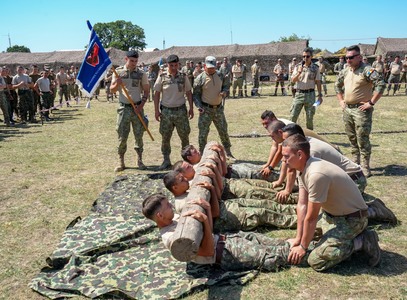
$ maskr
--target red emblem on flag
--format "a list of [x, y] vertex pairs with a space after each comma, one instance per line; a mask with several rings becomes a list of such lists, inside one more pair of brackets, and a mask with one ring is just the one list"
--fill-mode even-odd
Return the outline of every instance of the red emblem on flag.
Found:
[[98, 65], [99, 63], [99, 47], [97, 43], [94, 43], [92, 48], [87, 58], [86, 57], [86, 62], [89, 64], [94, 67]]

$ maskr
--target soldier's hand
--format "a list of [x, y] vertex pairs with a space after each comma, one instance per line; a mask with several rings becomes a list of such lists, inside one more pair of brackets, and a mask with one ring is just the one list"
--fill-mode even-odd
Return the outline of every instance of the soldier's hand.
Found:
[[346, 105], [346, 104], [344, 100], [342, 100], [340, 101], [340, 105], [343, 111], [344, 109], [345, 111]]
[[155, 118], [159, 123], [161, 120], [161, 114], [158, 110], [156, 113], [155, 111]]
[[271, 171], [268, 167], [267, 165], [267, 167], [262, 169], [261, 172], [261, 173], [264, 179], [265, 178], [269, 176]]
[[201, 222], [203, 222], [207, 220], [207, 216], [202, 212], [198, 210], [190, 210], [192, 211], [188, 211], [182, 214], [182, 216], [186, 217], [188, 216], [192, 217], [197, 220]]
[[357, 108], [360, 109], [358, 110], [364, 111], [369, 109], [373, 107], [373, 106], [368, 103], [370, 102], [367, 102]]
[[189, 110], [189, 119], [192, 119], [194, 116], [194, 112], [192, 106]]
[[206, 111], [202, 108], [198, 108], [199, 113], [202, 114]]
[[292, 264], [299, 264], [304, 256], [305, 256], [306, 252], [301, 246], [295, 246], [291, 248], [288, 258], [288, 262]]
[[283, 185], [284, 184], [278, 181], [273, 181], [272, 183], [272, 187], [275, 188], [276, 188]]
[[287, 200], [290, 194], [290, 193], [284, 190], [279, 192], [276, 195], [277, 202], [281, 203], [285, 203]]
[[198, 199], [193, 199], [189, 201], [188, 200], [188, 204], [195, 204], [200, 206], [206, 210], [209, 210], [210, 208], [210, 203], [205, 200], [200, 198]]

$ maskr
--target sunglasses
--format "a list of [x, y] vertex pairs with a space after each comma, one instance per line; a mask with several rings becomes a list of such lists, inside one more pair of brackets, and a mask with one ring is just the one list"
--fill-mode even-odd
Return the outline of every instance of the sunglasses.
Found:
[[304, 55], [306, 56], [303, 56], [303, 58], [310, 58], [312, 56], [308, 55]]
[[357, 55], [349, 56], [345, 57], [346, 60], [351, 60], [358, 56], [359, 56], [359, 54], [355, 54]]

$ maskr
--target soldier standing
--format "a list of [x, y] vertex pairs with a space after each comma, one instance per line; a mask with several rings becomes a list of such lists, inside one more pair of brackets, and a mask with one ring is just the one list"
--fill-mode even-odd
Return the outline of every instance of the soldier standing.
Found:
[[[9, 127], [11, 126], [9, 114], [9, 107], [7, 99], [5, 93], [6, 88], [7, 90], [7, 86], [3, 76], [0, 76], [0, 109], [2, 110], [4, 118], [4, 122], [8, 128]], [[3, 70], [0, 66], [0, 71], [3, 75]]]
[[255, 59], [254, 63], [251, 67], [251, 72], [253, 84], [253, 89], [251, 94], [254, 96], [254, 95], [258, 95], [259, 83], [259, 78], [261, 71], [261, 69], [258, 63], [258, 61], [259, 60]]
[[292, 82], [292, 75], [295, 67], [297, 63], [297, 59], [294, 57], [291, 62], [290, 62], [288, 66], [289, 72], [289, 85], [291, 88], [293, 99], [295, 96], [296, 90], [295, 85], [296, 84]]
[[[135, 141], [135, 148], [138, 158], [137, 162], [139, 170], [147, 169], [142, 160], [143, 146], [143, 136], [145, 129], [136, 113], [140, 114], [144, 119], [144, 113], [143, 108], [149, 96], [149, 86], [147, 76], [145, 73], [137, 68], [137, 64], [139, 55], [137, 51], [131, 50], [126, 53], [125, 61], [126, 61], [125, 65], [117, 68], [118, 77], [113, 73], [112, 82], [110, 88], [111, 93], [115, 93], [119, 90], [119, 108], [116, 110], [118, 115], [116, 128], [118, 135], [118, 143], [119, 164], [115, 169], [116, 172], [125, 170], [124, 155], [127, 149], [127, 142], [131, 124]], [[136, 106], [136, 112], [130, 102], [126, 97], [121, 87], [122, 84], [124, 84]], [[141, 92], [144, 95], [141, 97]]]
[[24, 124], [27, 122], [27, 113], [30, 121], [34, 121], [34, 117], [32, 114], [32, 110], [30, 109], [32, 106], [32, 98], [29, 91], [31, 84], [31, 80], [28, 75], [24, 73], [24, 68], [21, 66], [17, 66], [17, 74], [13, 77], [12, 81], [12, 85], [13, 89], [18, 89], [18, 106], [20, 114], [21, 119], [21, 123]]
[[[33, 113], [34, 117], [37, 111], [37, 107], [38, 107], [40, 111], [42, 108], [40, 97], [33, 88], [33, 101], [34, 101], [32, 109], [33, 109]], [[29, 76], [31, 79], [32, 84], [34, 85], [36, 82], [41, 76], [39, 72], [39, 69], [37, 65], [33, 65], [32, 67], [32, 71], [29, 75]]]
[[316, 62], [316, 65], [318, 65], [321, 77], [321, 83], [324, 91], [324, 95], [327, 96], [326, 76], [327, 68], [327, 63], [325, 62], [323, 57], [322, 56], [318, 58], [318, 62]]
[[335, 64], [334, 69], [334, 73], [338, 76], [341, 71], [345, 68], [345, 61], [344, 56], [340, 56], [339, 61], [339, 62]]
[[[375, 69], [364, 64], [360, 55], [360, 50], [359, 46], [355, 45], [347, 48], [346, 58], [348, 67], [341, 72], [335, 84], [335, 90], [341, 107], [343, 111], [343, 118], [345, 125], [345, 131], [349, 139], [351, 146], [352, 160], [358, 164], [361, 164], [364, 173], [366, 177], [371, 176], [370, 165], [371, 149], [371, 145], [369, 137], [371, 131], [372, 123], [373, 107], [380, 98], [385, 88], [385, 84], [382, 78]], [[372, 92], [374, 87], [374, 93]]]
[[51, 83], [48, 77], [49, 75], [49, 70], [44, 70], [43, 72], [43, 76], [41, 77], [35, 82], [34, 87], [35, 93], [40, 96], [41, 103], [41, 107], [46, 110], [43, 114], [46, 120], [47, 121], [51, 121], [51, 118], [49, 118], [49, 109], [51, 108], [52, 100]]
[[231, 145], [227, 127], [228, 125], [224, 113], [223, 99], [225, 98], [229, 90], [229, 79], [224, 77], [221, 73], [216, 71], [216, 58], [212, 56], [208, 56], [205, 60], [204, 72], [195, 79], [193, 91], [193, 98], [200, 114], [198, 122], [199, 134], [199, 148], [202, 154], [207, 141], [207, 137], [209, 133], [211, 123], [214, 123], [219, 135], [221, 142], [225, 149], [226, 154], [229, 158], [234, 159], [230, 149]]
[[[155, 116], [156, 120], [160, 122], [160, 127], [159, 131], [162, 136], [162, 140], [161, 151], [164, 158], [163, 162], [158, 170], [164, 170], [171, 167], [170, 155], [171, 151], [170, 141], [175, 127], [176, 128], [183, 148], [189, 144], [189, 139], [190, 129], [189, 120], [194, 117], [192, 98], [191, 85], [186, 75], [178, 71], [179, 59], [177, 55], [172, 54], [167, 59], [167, 63], [168, 67], [166, 71], [162, 72], [157, 79], [154, 86], [154, 98]], [[187, 111], [186, 102], [187, 97], [189, 105], [189, 111]], [[160, 103], [160, 97], [162, 93], [162, 98]]]
[[399, 91], [401, 87], [401, 83], [404, 82], [405, 84], [405, 93], [407, 96], [407, 55], [406, 53], [404, 60], [401, 61], [402, 66], [402, 70], [399, 83]]
[[387, 93], [386, 95], [388, 96], [393, 84], [394, 84], [393, 93], [393, 97], [398, 89], [399, 82], [400, 80], [400, 75], [402, 70], [402, 66], [400, 62], [400, 56], [397, 55], [394, 60], [394, 61], [389, 64], [389, 76], [388, 80]]
[[274, 96], [277, 96], [277, 92], [279, 84], [281, 87], [281, 91], [283, 96], [286, 96], [284, 81], [284, 75], [286, 71], [284, 66], [281, 64], [282, 60], [280, 59], [278, 59], [278, 61], [273, 70], [273, 72], [276, 76], [276, 80]]
[[378, 55], [372, 65], [372, 66], [376, 71], [379, 75], [383, 76], [385, 68], [385, 65], [383, 61], [382, 60], [382, 55]]
[[68, 86], [67, 86], [69, 78], [69, 77], [65, 72], [65, 70], [63, 66], [62, 67], [61, 65], [60, 70], [56, 75], [56, 81], [57, 85], [59, 88], [59, 102], [61, 105], [62, 107], [62, 100], [64, 96], [66, 103], [68, 108], [70, 106], [69, 101]]
[[236, 60], [236, 64], [232, 66], [232, 70], [231, 71], [233, 78], [233, 98], [236, 98], [236, 88], [238, 88], [238, 96], [242, 96], [243, 78], [243, 73], [242, 60], [238, 59]]
[[182, 73], [186, 74], [188, 78], [190, 81], [191, 86], [193, 86], [194, 77], [193, 72], [194, 72], [194, 68], [192, 66], [191, 61], [187, 60], [186, 63], [186, 64], [181, 70]]

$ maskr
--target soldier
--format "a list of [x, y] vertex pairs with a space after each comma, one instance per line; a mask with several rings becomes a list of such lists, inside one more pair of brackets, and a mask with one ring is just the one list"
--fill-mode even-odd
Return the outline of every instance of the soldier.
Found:
[[197, 77], [194, 81], [193, 94], [193, 98], [200, 114], [198, 122], [199, 134], [199, 148], [202, 153], [206, 144], [211, 124], [213, 122], [217, 130], [222, 144], [225, 149], [226, 155], [231, 159], [235, 159], [231, 152], [231, 144], [227, 129], [228, 125], [225, 116], [224, 111], [223, 100], [226, 96], [229, 90], [229, 83], [228, 78], [224, 78], [222, 74], [216, 71], [216, 58], [212, 56], [208, 56], [205, 60], [204, 72]]
[[253, 89], [251, 93], [252, 96], [259, 95], [258, 91], [259, 87], [259, 78], [261, 71], [261, 69], [258, 63], [258, 61], [259, 60], [255, 59], [254, 63], [251, 67], [251, 72], [253, 84]]
[[55, 105], [54, 101], [57, 94], [57, 90], [56, 75], [54, 72], [54, 71], [51, 67], [50, 72], [48, 77], [49, 79], [51, 84], [52, 98], [51, 108], [51, 112], [54, 110], [59, 110], [53, 106], [55, 106]]
[[242, 60], [238, 59], [236, 60], [236, 64], [232, 66], [232, 71], [231, 71], [233, 79], [233, 98], [236, 98], [236, 88], [238, 88], [238, 96], [242, 96], [243, 78], [243, 73]]
[[[375, 266], [380, 262], [381, 252], [378, 242], [378, 237], [376, 232], [372, 230], [366, 230], [367, 224], [368, 209], [359, 190], [350, 177], [339, 167], [329, 162], [310, 156], [310, 146], [305, 137], [296, 134], [283, 141], [283, 160], [290, 169], [298, 170], [299, 194], [297, 209], [297, 233], [295, 238], [290, 241], [291, 247], [288, 261], [294, 264], [299, 264], [304, 256], [309, 252], [308, 263], [315, 271], [324, 271], [347, 259], [356, 251], [363, 250], [369, 258], [369, 266]], [[315, 246], [311, 245], [321, 208], [323, 222], [322, 226], [323, 234], [322, 238]], [[312, 249], [308, 250], [310, 244]]]
[[51, 107], [52, 102], [52, 98], [51, 83], [48, 77], [49, 75], [49, 70], [44, 70], [42, 74], [44, 74], [39, 78], [34, 85], [34, 89], [36, 93], [40, 96], [41, 103], [41, 107], [47, 111], [43, 112], [39, 112], [44, 115], [46, 121], [50, 121], [52, 120], [49, 116], [49, 110]]
[[15, 121], [13, 115], [15, 114], [17, 118], [18, 114], [18, 99], [16, 91], [13, 89], [12, 84], [13, 77], [11, 76], [10, 75], [10, 70], [7, 66], [3, 66], [3, 71], [2, 69], [1, 75], [5, 81], [5, 82], [7, 86], [5, 90], [4, 90], [6, 98], [8, 102], [9, 111], [10, 125], [14, 125]]
[[[194, 115], [192, 99], [191, 85], [185, 74], [178, 72], [179, 59], [177, 55], [171, 54], [167, 59], [168, 69], [160, 75], [155, 83], [154, 88], [155, 93], [154, 96], [155, 119], [160, 122], [160, 132], [162, 139], [161, 151], [164, 158], [163, 162], [158, 170], [164, 170], [171, 167], [170, 155], [171, 151], [171, 147], [170, 143], [172, 134], [175, 127], [181, 140], [182, 148], [189, 144], [189, 138], [190, 130], [189, 119], [192, 119]], [[187, 112], [186, 104], [186, 97], [189, 105], [189, 109]], [[162, 98], [160, 103], [160, 96], [162, 93]]]
[[371, 145], [369, 137], [371, 131], [372, 123], [373, 107], [380, 98], [385, 88], [385, 84], [381, 76], [371, 66], [367, 66], [361, 61], [360, 50], [359, 46], [355, 45], [347, 48], [346, 59], [349, 66], [341, 72], [335, 84], [335, 89], [339, 103], [343, 111], [343, 118], [345, 125], [345, 131], [349, 139], [351, 146], [352, 160], [358, 164], [361, 163], [364, 173], [367, 177], [371, 176], [370, 164], [371, 150]]
[[289, 85], [291, 88], [292, 93], [292, 97], [295, 98], [296, 89], [295, 87], [295, 83], [292, 82], [292, 76], [295, 66], [297, 63], [297, 59], [294, 57], [291, 62], [290, 62], [288, 66], [289, 72]]
[[24, 73], [24, 68], [21, 66], [17, 66], [17, 74], [13, 77], [12, 81], [12, 85], [13, 89], [18, 89], [18, 103], [19, 111], [21, 119], [21, 123], [24, 124], [27, 122], [27, 114], [29, 117], [30, 122], [34, 122], [34, 117], [32, 114], [32, 110], [31, 108], [33, 104], [31, 94], [30, 96], [31, 79], [28, 75]]
[[284, 76], [286, 72], [286, 70], [284, 66], [282, 65], [282, 61], [279, 57], [278, 61], [273, 70], [273, 72], [276, 76], [276, 80], [274, 96], [277, 96], [278, 85], [279, 86], [280, 84], [281, 88], [282, 96], [286, 96], [287, 95], [285, 89], [284, 80]]
[[[35, 116], [38, 107], [41, 112], [42, 109], [41, 100], [39, 95], [34, 89], [32, 85], [32, 89], [33, 101], [34, 101], [32, 109], [34, 109], [33, 110], [32, 114]], [[41, 76], [39, 72], [39, 69], [37, 65], [33, 65], [32, 67], [32, 71], [29, 75], [29, 76], [31, 79], [32, 84], [34, 85], [36, 82]]]
[[105, 78], [104, 79], [105, 88], [107, 100], [109, 103], [111, 98], [112, 103], [113, 101], [113, 93], [111, 93], [111, 88], [110, 90], [111, 84], [111, 83], [113, 75], [113, 71], [110, 69], [106, 74]]
[[194, 72], [194, 68], [191, 65], [191, 61], [187, 60], [186, 63], [186, 65], [182, 67], [181, 72], [187, 75], [187, 76], [190, 81], [191, 86], [193, 86], [194, 77], [193, 72]]
[[327, 63], [322, 56], [318, 58], [318, 62], [316, 62], [316, 65], [318, 65], [321, 77], [321, 83], [324, 91], [324, 95], [327, 96], [327, 92], [326, 77], [327, 67]]
[[69, 78], [68, 74], [65, 73], [65, 70], [63, 66], [62, 67], [61, 65], [60, 70], [56, 75], [56, 82], [57, 86], [59, 89], [59, 102], [62, 107], [62, 100], [64, 96], [65, 100], [67, 107], [70, 107], [69, 101], [68, 86], [68, 82]]
[[382, 55], [378, 55], [372, 65], [372, 66], [376, 71], [379, 75], [383, 76], [385, 68], [385, 65], [383, 61], [382, 60]]
[[72, 98], [74, 99], [76, 98], [75, 93], [75, 84], [76, 78], [75, 67], [72, 65], [69, 69], [67, 73], [69, 78], [68, 79], [67, 83], [68, 93], [68, 98], [70, 102]]
[[[147, 76], [145, 73], [137, 68], [137, 64], [139, 55], [137, 51], [131, 50], [126, 53], [125, 61], [125, 65], [117, 68], [118, 78], [114, 73], [113, 75], [110, 89], [113, 94], [119, 91], [119, 107], [117, 110], [118, 115], [116, 128], [118, 135], [119, 146], [118, 144], [119, 163], [115, 170], [115, 172], [123, 171], [125, 169], [124, 156], [127, 149], [127, 142], [131, 124], [135, 141], [135, 150], [138, 156], [137, 163], [140, 170], [147, 169], [142, 160], [143, 146], [143, 136], [145, 129], [139, 118], [140, 115], [146, 121], [144, 114], [143, 108], [149, 96], [149, 86]], [[122, 84], [126, 87], [136, 107], [136, 112], [130, 103], [122, 89]]]
[[339, 62], [335, 64], [334, 69], [334, 73], [338, 76], [341, 71], [345, 68], [345, 60], [344, 56], [340, 56], [339, 61]]
[[397, 55], [394, 60], [394, 61], [390, 63], [389, 68], [389, 72], [390, 72], [388, 80], [387, 92], [386, 96], [388, 96], [393, 84], [394, 84], [393, 92], [393, 96], [394, 96], [399, 86], [400, 76], [402, 69], [402, 65], [400, 62], [400, 57], [401, 56]]
[[319, 103], [321, 104], [323, 100], [321, 90], [321, 78], [319, 68], [316, 64], [312, 63], [312, 56], [313, 52], [312, 48], [305, 48], [303, 52], [303, 59], [302, 63], [295, 66], [293, 73], [292, 81], [296, 83], [297, 89], [290, 113], [290, 121], [296, 122], [303, 106], [306, 114], [306, 127], [311, 130], [313, 130], [313, 119], [315, 112], [315, 108], [314, 103], [316, 102], [315, 85], [317, 86]]
[[[2, 110], [4, 119], [4, 122], [8, 128], [9, 126], [10, 128], [11, 124], [9, 114], [9, 106], [8, 102], [6, 98], [5, 91], [7, 89], [7, 85], [3, 77], [4, 76], [0, 76], [0, 109]], [[3, 70], [0, 66], [0, 71], [3, 75]]]
[[148, 70], [147, 74], [150, 87], [150, 96], [149, 101], [153, 101], [152, 100], [154, 93], [154, 85], [157, 78], [157, 73], [153, 70], [153, 66], [151, 64], [148, 68]]
[[405, 93], [407, 96], [407, 55], [406, 53], [404, 60], [401, 61], [402, 66], [402, 70], [399, 83], [399, 91], [401, 87], [401, 83], [404, 82], [405, 84]]

